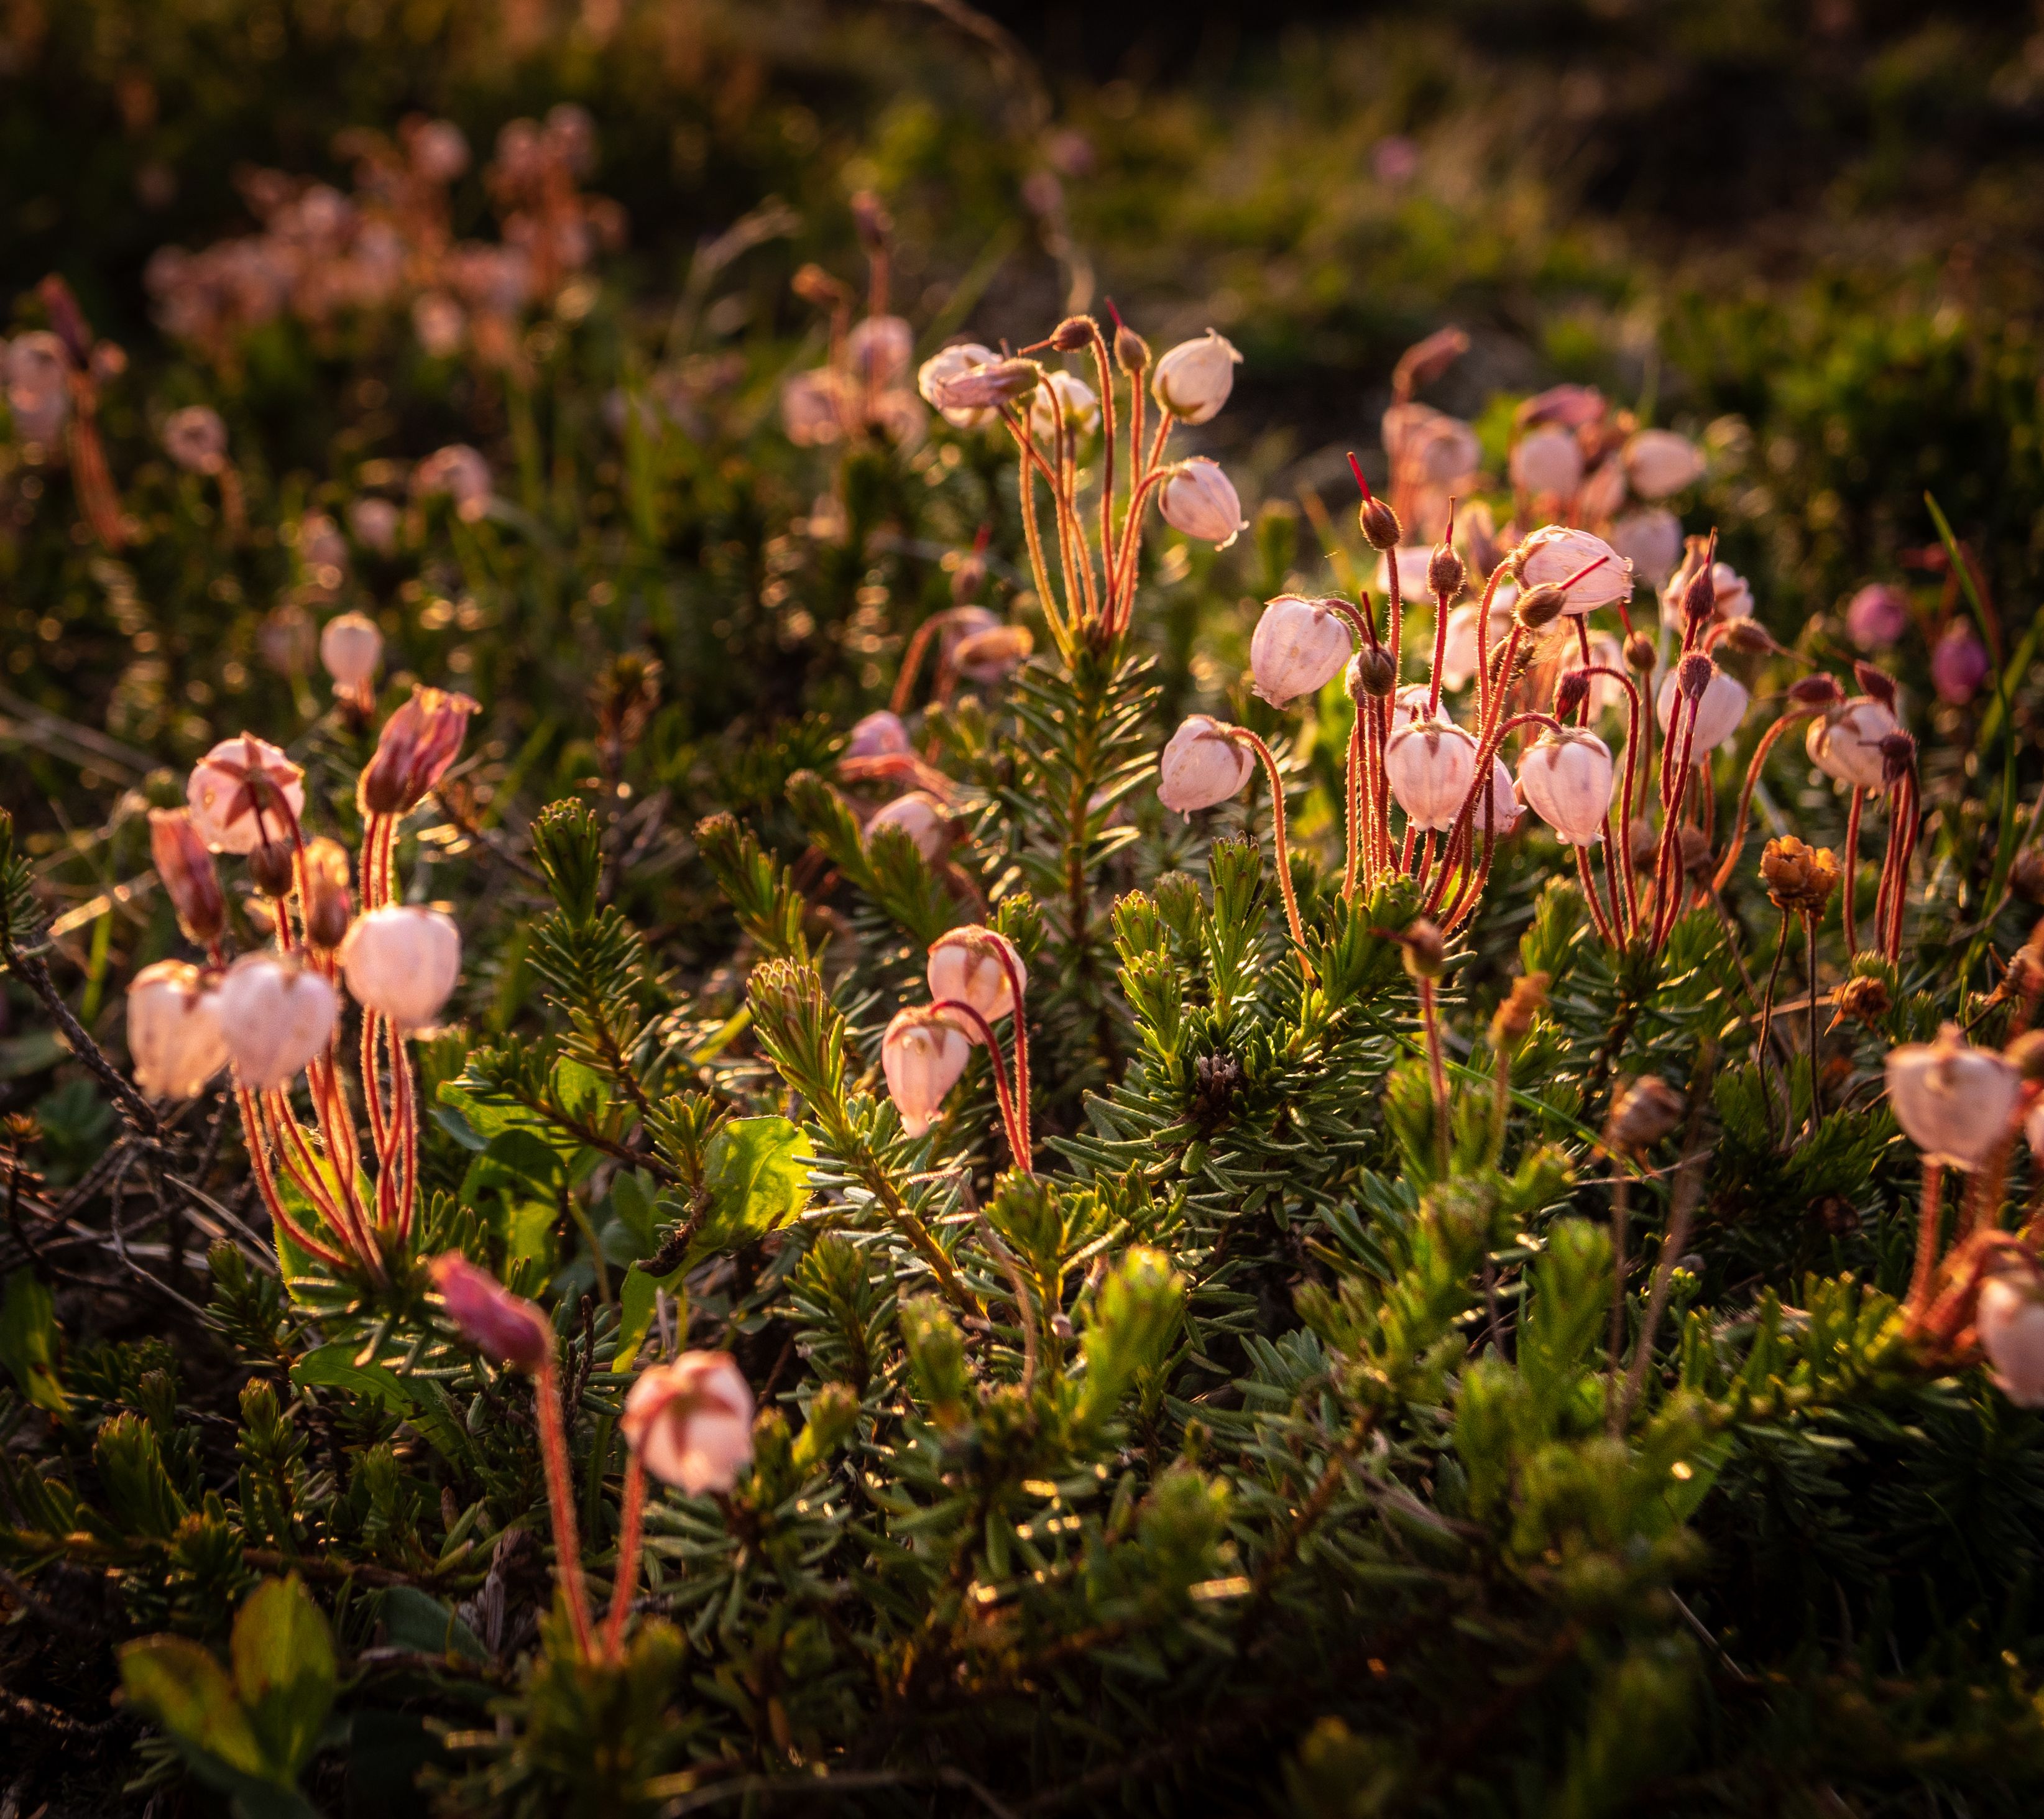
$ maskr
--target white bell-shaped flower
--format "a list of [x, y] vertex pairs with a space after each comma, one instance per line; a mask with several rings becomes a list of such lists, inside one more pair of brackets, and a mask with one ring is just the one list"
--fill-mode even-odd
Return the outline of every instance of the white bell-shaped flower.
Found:
[[1032, 398], [1028, 414], [1031, 433], [1047, 448], [1054, 441], [1058, 414], [1062, 414], [1067, 436], [1089, 433], [1098, 426], [1101, 414], [1098, 394], [1082, 379], [1064, 370], [1051, 370]]
[[1156, 364], [1151, 382], [1152, 394], [1162, 409], [1182, 422], [1195, 425], [1209, 421], [1224, 406], [1231, 392], [1235, 367], [1243, 357], [1225, 337], [1210, 329], [1204, 336], [1179, 344], [1164, 354]]
[[1424, 601], [1428, 596], [1428, 571], [1432, 553], [1431, 547], [1422, 545], [1401, 545], [1380, 554], [1375, 582], [1377, 591], [1388, 598], [1394, 564], [1400, 598], [1404, 601]]
[[338, 1015], [338, 998], [327, 979], [292, 956], [253, 952], [236, 960], [203, 1002], [215, 1021], [240, 1084], [258, 1092], [285, 1086], [325, 1048], [333, 1033]]
[[946, 421], [957, 429], [974, 429], [997, 420], [997, 410], [991, 407], [964, 407], [944, 402], [940, 394], [947, 383], [999, 358], [993, 349], [976, 343], [962, 343], [944, 348], [921, 363], [917, 374], [917, 388], [924, 400], [939, 410]]
[[1600, 842], [1612, 795], [1614, 767], [1611, 751], [1600, 739], [1581, 728], [1567, 727], [1545, 733], [1521, 757], [1518, 785], [1525, 801], [1566, 844], [1586, 847]]
[[1445, 702], [1436, 707], [1430, 707], [1431, 689], [1427, 683], [1416, 683], [1401, 686], [1391, 701], [1390, 725], [1393, 733], [1419, 720], [1431, 717], [1452, 724], [1452, 716]]
[[245, 855], [267, 841], [286, 837], [304, 808], [303, 771], [277, 747], [248, 733], [217, 743], [195, 766], [188, 779], [186, 794], [193, 824], [211, 850]]
[[177, 1099], [194, 1098], [229, 1060], [226, 1044], [204, 1003], [206, 994], [199, 968], [186, 962], [166, 959], [144, 968], [129, 985], [126, 1001], [126, 1034], [137, 1086], [145, 1095]]
[[1385, 745], [1385, 767], [1389, 791], [1414, 826], [1424, 829], [1447, 830], [1455, 822], [1474, 778], [1477, 751], [1474, 739], [1439, 715], [1418, 717], [1394, 731]]
[[1511, 774], [1500, 756], [1493, 756], [1491, 785], [1487, 800], [1478, 800], [1472, 811], [1472, 829], [1478, 836], [1488, 832], [1500, 836], [1515, 831], [1524, 815], [1525, 808]]
[[1580, 615], [1630, 597], [1634, 583], [1629, 563], [1601, 537], [1574, 527], [1551, 525], [1536, 530], [1520, 545], [1515, 560], [1520, 580], [1528, 589], [1550, 584], [1566, 588], [1565, 615]]
[[1885, 786], [1885, 761], [1881, 748], [1883, 741], [1902, 730], [1891, 709], [1873, 698], [1863, 696], [1849, 700], [1812, 722], [1806, 736], [1806, 751], [1812, 761], [1826, 775], [1860, 790], [1880, 790]]
[[[1694, 730], [1690, 748], [1692, 762], [1732, 740], [1737, 735], [1750, 698], [1745, 686], [1713, 663], [1708, 682], [1696, 705]], [[1655, 703], [1656, 721], [1665, 734], [1669, 726], [1682, 666], [1677, 663], [1666, 671], [1658, 691]]]
[[1928, 1158], [1962, 1170], [1973, 1171], [2006, 1139], [2019, 1100], [2022, 1083], [2019, 1071], [1999, 1053], [1967, 1045], [1956, 1025], [1946, 1024], [1931, 1044], [1905, 1044], [1890, 1050], [1885, 1065], [1890, 1105], [1904, 1132]]
[[350, 611], [329, 620], [321, 631], [319, 648], [321, 663], [339, 689], [355, 690], [368, 683], [375, 676], [382, 655], [383, 637], [375, 621], [362, 613]]
[[[933, 1001], [957, 1001], [970, 1005], [989, 1025], [1015, 1009], [1015, 986], [1018, 982], [1026, 990], [1027, 971], [1012, 943], [997, 932], [978, 925], [946, 931], [928, 949], [928, 981]], [[967, 1036], [977, 1042], [978, 1034], [967, 1027]]]
[[619, 1430], [649, 1475], [691, 1496], [730, 1490], [751, 1458], [754, 1399], [748, 1385], [728, 1353], [690, 1350], [669, 1363], [650, 1367], [639, 1375], [627, 1397]]
[[906, 1134], [912, 1137], [922, 1135], [934, 1121], [939, 1105], [963, 1071], [973, 1046], [964, 1032], [944, 1013], [927, 1006], [904, 1008], [891, 1021], [883, 1036], [882, 1055], [883, 1073]]
[[1702, 452], [1687, 437], [1666, 429], [1647, 429], [1635, 432], [1624, 444], [1623, 460], [1627, 479], [1633, 493], [1643, 500], [1657, 501], [1681, 491], [1703, 476], [1705, 464]]
[[[1465, 602], [1450, 611], [1445, 632], [1440, 671], [1443, 690], [1456, 693], [1470, 684], [1477, 675], [1481, 655], [1477, 635], [1478, 622], [1482, 610], [1480, 602]], [[1500, 584], [1493, 603], [1487, 637], [1489, 654], [1494, 660], [1511, 634], [1511, 606], [1517, 591], [1508, 583]]]
[[359, 1003], [388, 1018], [401, 1032], [434, 1025], [459, 978], [462, 948], [459, 929], [450, 917], [425, 907], [393, 905], [377, 909], [358, 918], [349, 929], [340, 948], [340, 959], [348, 990]]
[[1352, 631], [1347, 619], [1324, 601], [1282, 594], [1268, 602], [1252, 636], [1250, 657], [1254, 693], [1272, 705], [1281, 707], [1300, 696], [1316, 693], [1339, 674], [1352, 652]]
[[1608, 541], [1636, 574], [1658, 589], [1672, 575], [1682, 559], [1683, 533], [1680, 519], [1665, 506], [1642, 506], [1619, 517], [1611, 526]]
[[1212, 806], [1236, 794], [1247, 780], [1256, 760], [1251, 752], [1230, 736], [1230, 730], [1208, 716], [1197, 713], [1188, 717], [1168, 741], [1159, 760], [1158, 798], [1166, 808], [1185, 814]]
[[1166, 522], [1185, 534], [1225, 549], [1246, 526], [1237, 490], [1218, 464], [1208, 457], [1196, 456], [1178, 463], [1170, 470], [1158, 491], [1158, 509]]
[[864, 830], [869, 843], [875, 833], [885, 827], [897, 827], [905, 832], [925, 860], [934, 864], [942, 861], [948, 852], [951, 837], [951, 819], [942, 803], [926, 791], [912, 790], [888, 802], [874, 813]]

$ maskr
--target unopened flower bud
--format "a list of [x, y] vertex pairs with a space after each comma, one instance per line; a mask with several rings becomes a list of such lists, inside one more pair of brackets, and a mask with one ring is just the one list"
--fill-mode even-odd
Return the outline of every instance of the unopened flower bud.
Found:
[[1385, 501], [1373, 496], [1364, 499], [1358, 511], [1358, 524], [1367, 541], [1379, 552], [1387, 553], [1396, 550], [1403, 540], [1403, 528], [1396, 511]]
[[1139, 379], [1149, 366], [1151, 356], [1147, 343], [1141, 335], [1125, 324], [1118, 322], [1114, 339], [1114, 352], [1118, 368], [1124, 375]]
[[975, 602], [986, 586], [988, 568], [983, 547], [977, 545], [961, 558], [951, 576], [951, 594], [955, 605], [968, 605]]
[[383, 645], [382, 635], [375, 621], [362, 613], [350, 611], [332, 618], [321, 630], [319, 648], [321, 660], [338, 690], [364, 698], [381, 660]]
[[467, 717], [478, 710], [478, 703], [463, 694], [420, 686], [384, 723], [376, 749], [358, 782], [358, 803], [365, 815], [405, 814], [417, 806], [452, 765], [464, 736]]
[[1797, 709], [1822, 710], [1838, 706], [1844, 700], [1842, 690], [1834, 677], [1821, 672], [1799, 679], [1785, 690], [1786, 697]]
[[1881, 740], [1879, 748], [1883, 760], [1883, 787], [1892, 789], [1900, 785], [1915, 769], [1915, 740], [1905, 733], [1898, 731]]
[[1709, 620], [1715, 612], [1716, 598], [1713, 563], [1700, 563], [1685, 584], [1682, 606], [1687, 619], [1692, 624]]
[[1956, 1025], [1946, 1024], [1931, 1044], [1904, 1044], [1891, 1050], [1885, 1064], [1890, 1104], [1904, 1133], [1930, 1159], [1970, 1172], [2005, 1141], [2021, 1095], [2021, 1076], [2000, 1055], [1965, 1044]]
[[983, 686], [997, 683], [1009, 675], [1028, 657], [1033, 648], [1033, 635], [1026, 626], [1004, 625], [993, 626], [959, 640], [951, 649], [950, 660], [959, 674]]
[[220, 473], [226, 466], [227, 431], [217, 412], [205, 406], [191, 406], [172, 413], [163, 425], [162, 439], [165, 451], [177, 466], [188, 472], [209, 475]]
[[1608, 1148], [1620, 1154], [1637, 1157], [1674, 1130], [1682, 1117], [1685, 1102], [1679, 1091], [1659, 1076], [1644, 1075], [1628, 1083], [1616, 1097], [1604, 1135]]
[[1877, 582], [1862, 587], [1853, 596], [1846, 608], [1846, 621], [1848, 636], [1862, 651], [1887, 648], [1897, 642], [1908, 629], [1911, 606], [1908, 594], [1899, 588]]
[[229, 1060], [227, 1046], [205, 1002], [206, 995], [200, 970], [186, 962], [166, 959], [142, 969], [129, 985], [126, 1001], [126, 1036], [138, 1088], [148, 1097], [183, 1099], [194, 1098]]
[[998, 357], [992, 349], [978, 343], [959, 343], [943, 348], [922, 363], [917, 373], [917, 389], [925, 402], [939, 410], [953, 429], [973, 429], [993, 420], [991, 409], [982, 406], [961, 406], [947, 402], [943, 394], [945, 387], [963, 375], [995, 361]]
[[1187, 717], [1165, 747], [1159, 760], [1158, 798], [1166, 808], [1184, 814], [1212, 806], [1235, 795], [1247, 781], [1256, 760], [1251, 752], [1231, 736], [1231, 730], [1205, 714], [1195, 714]]
[[263, 895], [279, 902], [291, 895], [295, 886], [296, 847], [290, 839], [280, 838], [264, 842], [251, 849], [246, 858], [251, 881]]
[[471, 1344], [498, 1363], [529, 1372], [537, 1372], [553, 1355], [555, 1335], [544, 1314], [536, 1305], [509, 1291], [501, 1283], [457, 1252], [448, 1252], [432, 1260], [428, 1268], [450, 1319]]
[[1516, 1046], [1529, 1034], [1540, 1009], [1543, 1007], [1551, 980], [1549, 974], [1537, 971], [1515, 979], [1510, 993], [1493, 1014], [1490, 1025], [1490, 1042], [1493, 1051]]
[[1565, 672], [1560, 679], [1556, 688], [1554, 711], [1557, 718], [1565, 721], [1573, 719], [1588, 700], [1592, 678], [1577, 668]]
[[1382, 699], [1393, 693], [1396, 669], [1390, 653], [1380, 644], [1370, 644], [1358, 648], [1347, 667], [1348, 690], [1353, 700], [1365, 694]]
[[886, 710], [879, 710], [864, 716], [851, 728], [844, 756], [852, 759], [907, 754], [913, 748], [905, 725], [898, 716]]
[[948, 417], [952, 411], [993, 410], [1032, 396], [1043, 381], [1043, 369], [1034, 361], [1017, 357], [993, 359], [947, 375], [929, 378], [928, 398]]
[[1862, 691], [1892, 712], [1896, 700], [1896, 686], [1893, 679], [1872, 663], [1856, 660], [1854, 664], [1854, 676]]
[[212, 853], [187, 810], [153, 810], [149, 815], [152, 858], [186, 937], [200, 946], [209, 946], [219, 939], [225, 923], [225, 904]]
[[312, 947], [328, 952], [338, 948], [347, 934], [352, 913], [348, 853], [337, 841], [323, 836], [308, 844], [305, 858], [305, 898], [302, 906], [306, 938]]
[[728, 1352], [689, 1350], [668, 1363], [654, 1365], [640, 1374], [627, 1397], [619, 1429], [648, 1475], [692, 1496], [729, 1491], [753, 1456], [752, 1428], [754, 1400], [749, 1386]]
[[[929, 947], [927, 976], [932, 1001], [956, 1000], [969, 1005], [989, 1025], [1014, 1011], [1017, 984], [1026, 989], [1026, 970], [1013, 944], [998, 933], [978, 925], [948, 930]], [[969, 1040], [978, 1041], [977, 1033], [967, 1029]]]
[[816, 307], [829, 309], [850, 306], [851, 294], [849, 287], [821, 266], [812, 262], [800, 266], [790, 281], [791, 288], [797, 297]]
[[1445, 968], [1445, 939], [1438, 925], [1424, 917], [1412, 922], [1398, 935], [1405, 971], [1412, 979], [1437, 979]]
[[1650, 673], [1656, 663], [1658, 653], [1652, 636], [1645, 632], [1635, 630], [1627, 636], [1623, 648], [1624, 660], [1628, 667], [1642, 675]]
[[1096, 322], [1089, 316], [1078, 315], [1068, 317], [1060, 323], [1048, 338], [1048, 344], [1058, 352], [1072, 352], [1089, 346], [1098, 332]]
[[1764, 628], [1749, 617], [1729, 620], [1722, 641], [1732, 650], [1746, 655], [1762, 655], [1777, 649], [1777, 642]]
[[952, 820], [944, 806], [929, 793], [920, 790], [910, 791], [887, 803], [874, 813], [865, 828], [865, 837], [869, 843], [880, 829], [893, 827], [904, 833], [929, 863], [939, 863], [949, 852], [952, 835]]
[[1562, 613], [1567, 606], [1567, 595], [1560, 586], [1550, 583], [1533, 586], [1521, 592], [1513, 608], [1513, 614], [1521, 625], [1527, 630], [1539, 630], [1550, 624]]
[[906, 1134], [912, 1137], [923, 1135], [934, 1121], [940, 1104], [963, 1071], [972, 1046], [963, 1030], [946, 1014], [927, 1006], [905, 1008], [892, 1019], [883, 1036], [882, 1052], [883, 1073]]
[[1453, 601], [1461, 592], [1466, 576], [1466, 567], [1460, 555], [1445, 540], [1436, 545], [1429, 560], [1427, 578], [1428, 587], [1439, 600]]
[[321, 974], [304, 965], [298, 956], [259, 952], [245, 955], [229, 968], [218, 986], [203, 999], [220, 1030], [240, 1084], [257, 1092], [284, 1086], [327, 1046], [333, 1033], [339, 1005], [332, 986]]
[[856, 233], [864, 249], [870, 253], [883, 250], [893, 225], [891, 215], [875, 192], [862, 189], [850, 198], [850, 206]]
[[1233, 368], [1243, 357], [1225, 338], [1211, 329], [1204, 336], [1178, 344], [1158, 360], [1151, 380], [1151, 394], [1162, 410], [1188, 425], [1204, 424], [1218, 413], [1231, 394], [1234, 379]]

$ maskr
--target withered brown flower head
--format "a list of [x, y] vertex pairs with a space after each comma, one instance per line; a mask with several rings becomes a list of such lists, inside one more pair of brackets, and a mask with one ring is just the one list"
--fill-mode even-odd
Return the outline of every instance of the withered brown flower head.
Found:
[[1847, 980], [1838, 987], [1833, 998], [1835, 1011], [1832, 1029], [1848, 1017], [1872, 1029], [1878, 1029], [1888, 1013], [1892, 1002], [1885, 983], [1876, 975], [1862, 975]]
[[1616, 1097], [1604, 1133], [1604, 1141], [1614, 1151], [1636, 1156], [1669, 1133], [1681, 1119], [1685, 1103], [1682, 1094], [1666, 1081], [1656, 1075], [1644, 1075], [1630, 1083]]
[[1779, 909], [1813, 918], [1821, 913], [1839, 879], [1839, 868], [1835, 855], [1829, 848], [1812, 848], [1792, 835], [1769, 840], [1763, 853], [1759, 870], [1771, 902]]

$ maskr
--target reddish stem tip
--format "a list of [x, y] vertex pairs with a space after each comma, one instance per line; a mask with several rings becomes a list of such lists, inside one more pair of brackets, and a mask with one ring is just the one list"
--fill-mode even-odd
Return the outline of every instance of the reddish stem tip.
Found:
[[1118, 331], [1126, 326], [1113, 299], [1110, 296], [1104, 298], [1105, 304]]
[[1367, 502], [1372, 499], [1374, 495], [1355, 453], [1352, 451], [1347, 453], [1347, 460], [1364, 501]]

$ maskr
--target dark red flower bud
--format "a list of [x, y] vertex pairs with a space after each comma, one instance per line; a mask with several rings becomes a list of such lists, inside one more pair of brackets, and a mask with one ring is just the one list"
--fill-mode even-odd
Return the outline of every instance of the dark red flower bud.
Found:
[[1855, 679], [1862, 692], [1892, 711], [1895, 704], [1896, 691], [1895, 682], [1887, 674], [1869, 663], [1860, 660], [1853, 665]]
[[1797, 679], [1786, 691], [1788, 699], [1800, 709], [1813, 711], [1822, 710], [1843, 702], [1844, 693], [1835, 678], [1822, 672]]
[[186, 810], [152, 810], [149, 817], [152, 858], [184, 933], [195, 944], [208, 947], [218, 940], [225, 925], [225, 905], [213, 856]]

